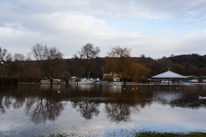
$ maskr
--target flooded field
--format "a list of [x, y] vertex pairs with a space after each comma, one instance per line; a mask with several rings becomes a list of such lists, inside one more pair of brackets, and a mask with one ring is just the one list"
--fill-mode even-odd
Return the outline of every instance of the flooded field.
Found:
[[199, 96], [206, 97], [206, 85], [186, 85], [176, 86], [138, 85], [133, 84], [125, 86], [108, 84], [83, 85], [55, 85], [51, 86], [46, 84], [42, 85], [28, 85], [11, 86], [5, 86], [1, 88], [0, 97], [0, 137], [9, 136], [15, 137], [30, 136], [47, 136], [51, 134], [62, 133], [78, 136], [121, 136], [132, 135], [136, 132], [143, 131], [174, 132], [186, 132], [191, 131], [206, 132], [206, 98], [199, 98]]

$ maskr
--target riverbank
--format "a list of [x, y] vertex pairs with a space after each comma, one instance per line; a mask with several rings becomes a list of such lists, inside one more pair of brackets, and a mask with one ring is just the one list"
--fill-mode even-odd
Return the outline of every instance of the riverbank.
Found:
[[[143, 82], [145, 83], [137, 82], [126, 82], [126, 85], [144, 85], [159, 86], [168, 86], [168, 83], [156, 82]], [[169, 83], [169, 86], [188, 86], [201, 85], [206, 86], [206, 83], [197, 83], [183, 82], [179, 83], [175, 82], [171, 83]], [[93, 84], [89, 84], [89, 85], [93, 85], [97, 84], [102, 85], [112, 85], [116, 86], [123, 85], [125, 84], [122, 82], [111, 82], [102, 81], [98, 82], [93, 82]], [[18, 84], [41, 84], [40, 82], [18, 82]], [[62, 82], [58, 83], [54, 83], [54, 85], [57, 84], [55, 85], [60, 84], [66, 84], [66, 82]], [[71, 83], [68, 84], [70, 85], [75, 85], [75, 82]], [[48, 83], [46, 84], [42, 84], [44, 85], [49, 85]], [[81, 85], [81, 83], [78, 83], [78, 85]], [[85, 85], [87, 84], [82, 84]]]
[[205, 137], [206, 135], [206, 133], [200, 132], [196, 132], [182, 133], [171, 133], [167, 132], [163, 133], [157, 132], [142, 132], [140, 133], [136, 133], [135, 137]]

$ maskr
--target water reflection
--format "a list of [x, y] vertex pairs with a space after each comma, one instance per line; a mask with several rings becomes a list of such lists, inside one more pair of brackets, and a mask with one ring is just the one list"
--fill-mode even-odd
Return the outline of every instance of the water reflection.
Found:
[[2, 102], [3, 100], [2, 91], [0, 91], [0, 114], [1, 114], [5, 113], [5, 109], [2, 103], [4, 102]]
[[17, 109], [24, 107], [25, 109], [26, 114], [30, 117], [31, 121], [35, 123], [35, 124], [44, 123], [48, 120], [53, 120], [53, 121], [60, 115], [62, 110], [64, 109], [64, 105], [62, 101], [60, 99], [56, 90], [53, 90], [53, 87], [48, 86], [46, 90], [41, 90], [41, 88], [34, 86], [25, 85], [21, 85], [13, 89], [4, 89], [3, 96], [1, 97], [0, 104], [2, 104], [3, 112], [9, 111], [10, 108]]
[[119, 101], [118, 103], [107, 103], [105, 107], [106, 113], [107, 113], [107, 117], [111, 119], [111, 121], [116, 122], [125, 121], [125, 122], [129, 120], [130, 119], [130, 115], [131, 111], [129, 105], [127, 104], [123, 101]]
[[81, 116], [85, 118], [87, 120], [92, 119], [94, 115], [97, 116], [98, 116], [99, 112], [98, 107], [99, 107], [99, 103], [94, 101], [91, 101], [86, 98], [82, 98], [80, 102], [80, 100], [76, 101], [71, 101], [72, 105], [72, 107], [76, 109], [76, 110], [80, 112]]
[[159, 86], [161, 87], [153, 86], [129, 85], [123, 88], [122, 85], [78, 85], [80, 86], [72, 85], [54, 85], [52, 86], [44, 84], [46, 85], [22, 85], [10, 87], [5, 86], [0, 94], [0, 114], [4, 114], [11, 109], [19, 109], [23, 107], [24, 111], [20, 113], [24, 113], [29, 116], [31, 121], [36, 124], [44, 123], [47, 121], [55, 121], [61, 114], [67, 104], [71, 103], [72, 108], [76, 110], [85, 120], [90, 120], [94, 118], [99, 116], [100, 112], [100, 104], [104, 104], [105, 115], [110, 121], [118, 123], [123, 122], [131, 121], [131, 113], [138, 113], [147, 106], [150, 106], [152, 103], [157, 102], [163, 105], [167, 104], [172, 108], [176, 107], [197, 109], [198, 108], [206, 108], [206, 100], [199, 100], [198, 97], [199, 95], [206, 96], [206, 91], [205, 87], [200, 85], [191, 87], [187, 86], [177, 87]]
[[154, 97], [153, 98], [158, 100], [159, 103], [164, 104], [169, 104], [172, 108], [176, 107], [187, 108], [197, 109], [200, 108], [206, 108], [206, 100], [199, 100], [199, 95], [204, 96], [206, 96], [206, 94], [205, 85], [194, 85], [192, 86], [172, 87], [168, 87], [154, 88], [153, 93], [154, 93]]
[[53, 120], [53, 121], [60, 115], [62, 110], [64, 109], [64, 105], [59, 99], [56, 92], [51, 89], [48, 89], [48, 90], [36, 98], [27, 98], [26, 105], [25, 110], [26, 108], [26, 113], [31, 117], [31, 121], [35, 123], [35, 124], [44, 123], [48, 120]]
[[127, 89], [121, 88], [123, 89], [122, 92], [110, 92], [110, 97], [112, 98], [105, 103], [105, 108], [107, 116], [110, 120], [117, 123], [122, 121], [126, 122], [130, 120], [130, 116], [132, 112], [134, 113], [138, 113], [143, 108], [147, 105], [150, 105], [152, 101], [152, 92], [142, 92], [137, 90], [134, 90], [134, 87], [130, 86], [128, 86]]

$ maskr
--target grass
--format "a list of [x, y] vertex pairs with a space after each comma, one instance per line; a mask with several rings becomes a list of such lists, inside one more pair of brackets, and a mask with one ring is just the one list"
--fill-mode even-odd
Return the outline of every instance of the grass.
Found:
[[162, 133], [158, 132], [139, 132], [141, 133], [136, 133], [135, 137], [206, 137], [206, 133], [200, 132], [196, 132], [182, 133], [174, 133], [166, 132]]
[[51, 134], [48, 136], [37, 136], [40, 137], [71, 137], [72, 135], [63, 134], [57, 133], [59, 134]]

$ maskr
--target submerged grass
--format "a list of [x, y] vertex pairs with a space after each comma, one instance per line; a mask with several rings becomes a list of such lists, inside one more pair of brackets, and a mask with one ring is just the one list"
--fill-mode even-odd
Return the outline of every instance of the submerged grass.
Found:
[[61, 134], [59, 133], [57, 134], [51, 134], [47, 136], [37, 136], [40, 137], [70, 137], [74, 135]]
[[[178, 133], [166, 132], [160, 133], [162, 132], [156, 132], [147, 131], [143, 132], [138, 132], [134, 134], [131, 136], [126, 136], [129, 137], [206, 137], [206, 133], [200, 132], [196, 132], [182, 133]], [[76, 137], [76, 135], [72, 134], [68, 135], [70, 134], [51, 134], [48, 136], [38, 136], [41, 137]], [[88, 137], [91, 135], [87, 135]], [[110, 135], [107, 136], [110, 137]], [[111, 135], [114, 136], [116, 135]]]
[[177, 133], [163, 132], [165, 133], [157, 132], [139, 132], [141, 133], [136, 133], [135, 137], [206, 137], [206, 133], [200, 132], [196, 132], [182, 133]]

